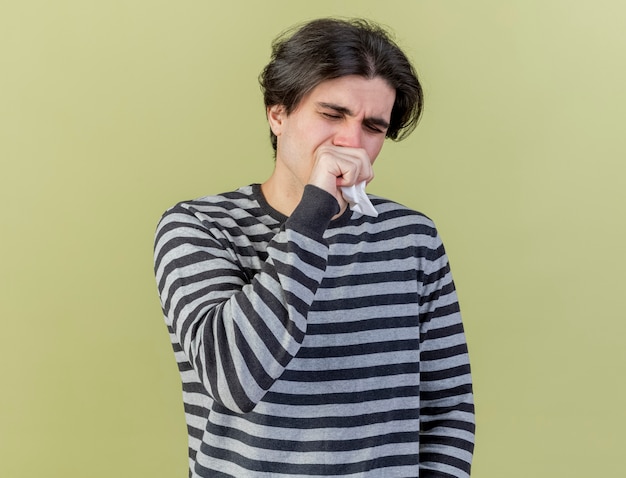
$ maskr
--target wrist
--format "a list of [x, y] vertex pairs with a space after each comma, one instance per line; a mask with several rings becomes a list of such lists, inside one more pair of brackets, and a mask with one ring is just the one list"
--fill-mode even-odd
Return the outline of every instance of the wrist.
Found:
[[289, 218], [288, 222], [296, 229], [305, 229], [320, 235], [327, 229], [333, 217], [340, 212], [340, 205], [335, 197], [325, 190], [312, 184], [307, 184], [304, 189], [301, 200]]

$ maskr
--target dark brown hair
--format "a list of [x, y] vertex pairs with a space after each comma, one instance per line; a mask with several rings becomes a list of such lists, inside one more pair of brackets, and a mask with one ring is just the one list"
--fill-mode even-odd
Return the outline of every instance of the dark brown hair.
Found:
[[[275, 105], [283, 105], [288, 115], [296, 109], [303, 97], [323, 81], [350, 75], [357, 75], [367, 78], [382, 77], [397, 92], [386, 137], [400, 141], [414, 130], [421, 115], [423, 107], [423, 92], [415, 71], [407, 57], [382, 27], [364, 19], [344, 20], [327, 18], [311, 21], [298, 28], [280, 36], [273, 42], [270, 62], [264, 69], [259, 78], [266, 108]], [[276, 152], [277, 139], [270, 129], [271, 142]]]

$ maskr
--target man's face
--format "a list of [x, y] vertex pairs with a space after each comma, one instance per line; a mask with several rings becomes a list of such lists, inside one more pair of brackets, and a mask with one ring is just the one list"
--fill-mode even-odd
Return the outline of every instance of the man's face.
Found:
[[325, 81], [321, 83], [302, 99], [298, 107], [288, 116], [281, 105], [268, 108], [268, 118], [273, 131], [277, 138], [276, 168], [284, 168], [282, 177], [287, 181], [292, 181], [292, 186], [299, 187], [307, 183], [313, 166], [316, 151], [320, 146], [329, 145], [336, 147], [357, 148], [364, 150], [373, 164], [383, 145], [395, 98], [395, 91], [384, 79], [377, 77], [370, 79], [352, 75]]

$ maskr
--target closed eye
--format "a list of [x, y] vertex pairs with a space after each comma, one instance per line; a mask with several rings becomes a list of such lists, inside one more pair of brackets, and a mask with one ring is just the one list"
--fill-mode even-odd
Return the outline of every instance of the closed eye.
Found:
[[321, 112], [321, 115], [326, 118], [334, 120], [341, 119], [342, 117], [341, 115], [327, 112]]
[[364, 125], [365, 129], [372, 133], [377, 134], [385, 134], [387, 130], [387, 128], [376, 124], [377, 123], [373, 123], [366, 122]]

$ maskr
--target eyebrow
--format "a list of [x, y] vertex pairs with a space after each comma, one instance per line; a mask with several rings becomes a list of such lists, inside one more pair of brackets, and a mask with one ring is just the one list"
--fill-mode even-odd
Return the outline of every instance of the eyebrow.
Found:
[[[347, 116], [354, 116], [354, 114], [349, 108], [339, 105], [331, 103], [321, 102], [317, 102], [318, 106], [322, 108], [326, 108], [331, 109], [339, 113], [343, 114]], [[364, 123], [367, 123], [381, 127], [385, 129], [388, 129], [390, 125], [389, 122], [379, 117], [367, 117], [364, 119]]]

